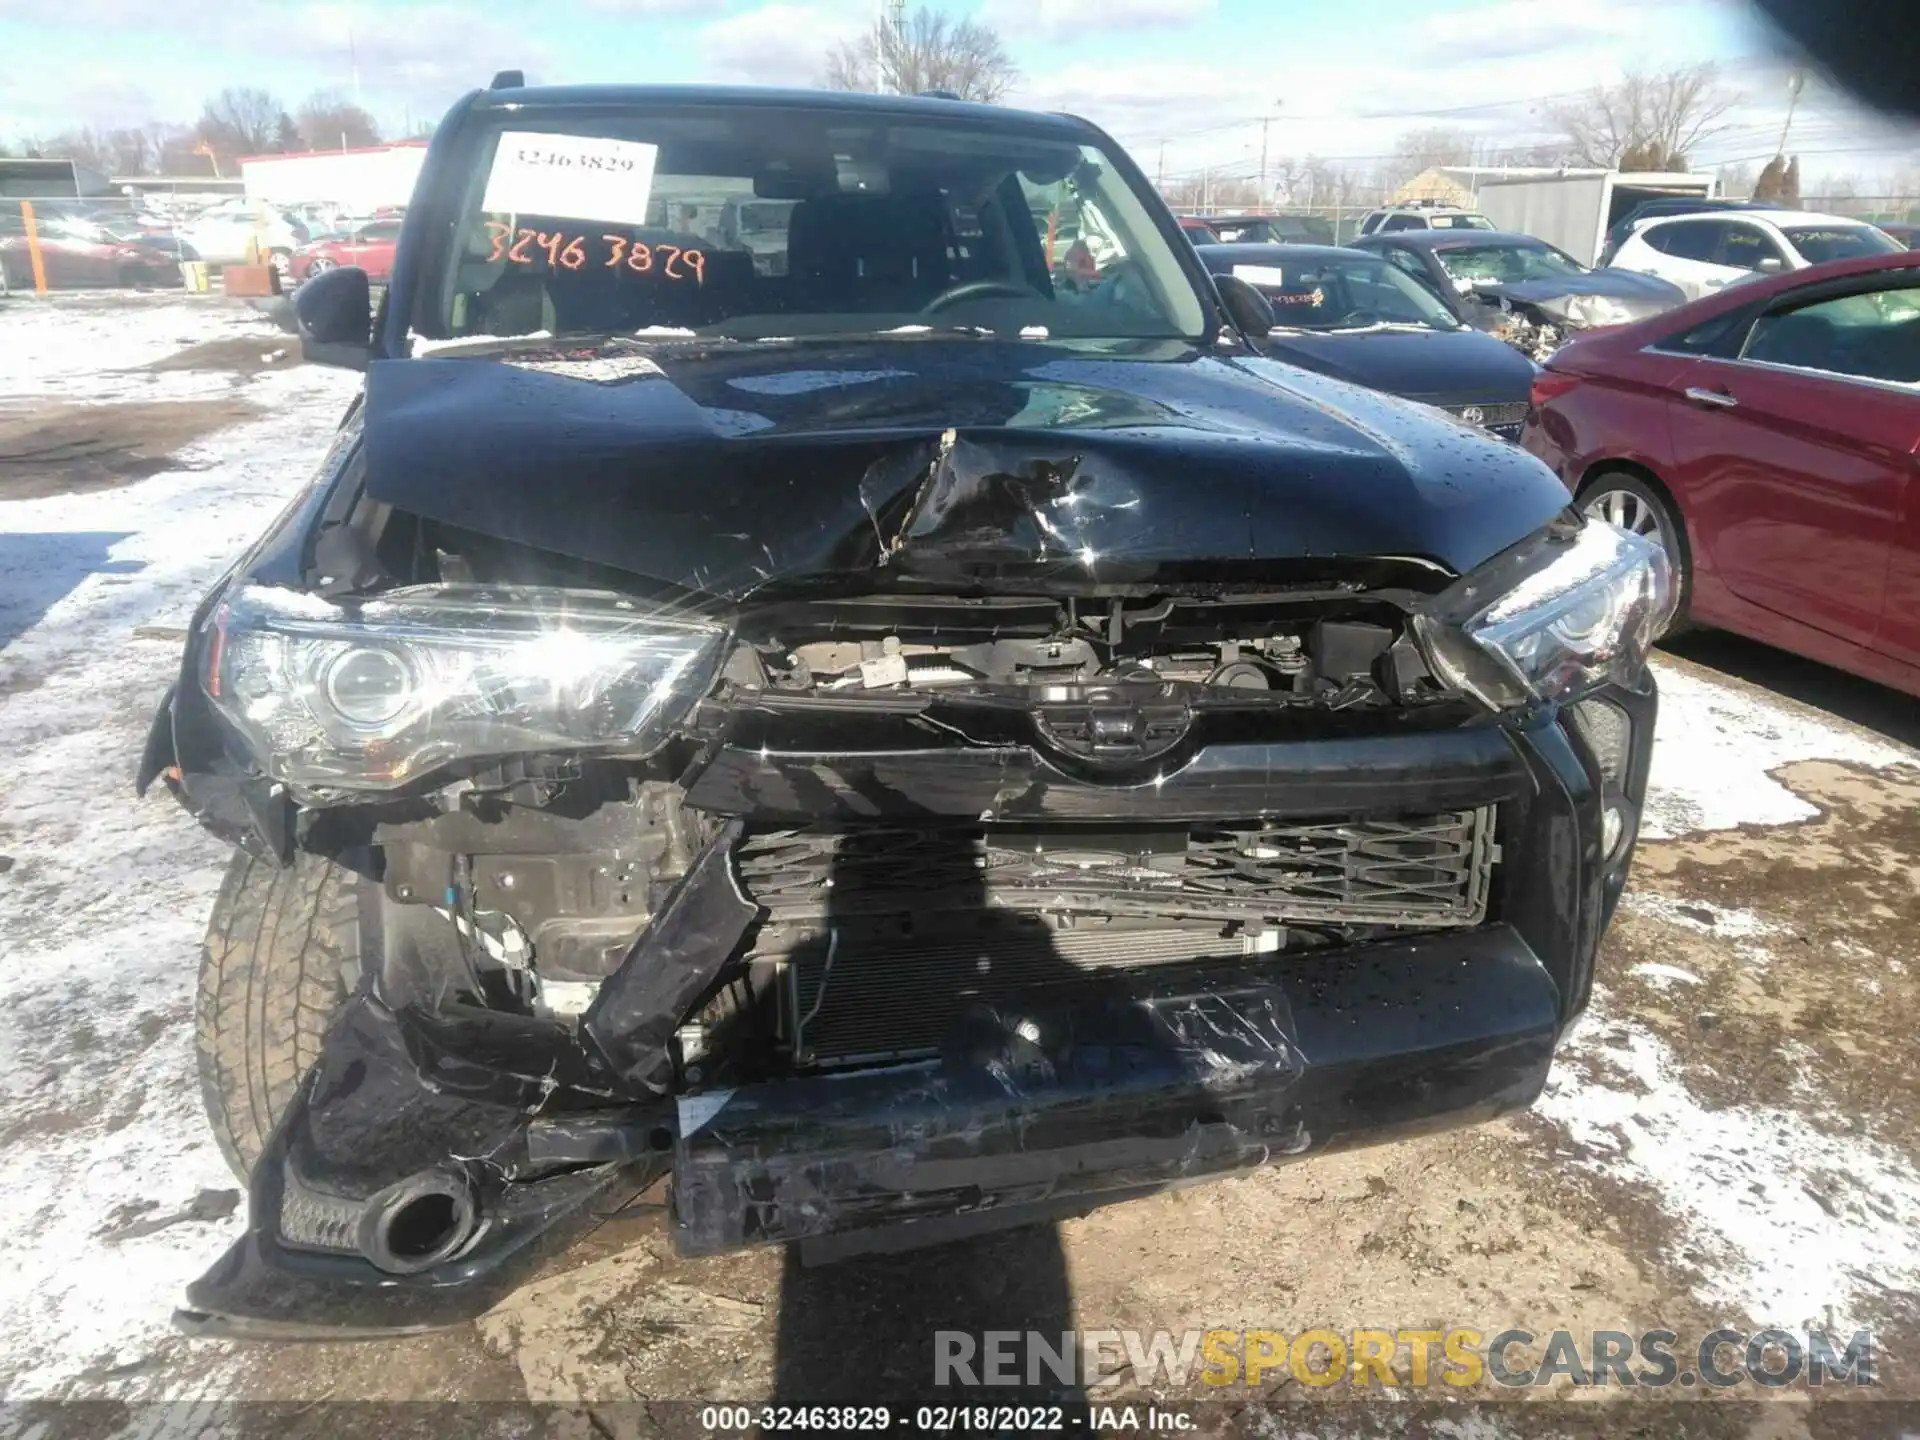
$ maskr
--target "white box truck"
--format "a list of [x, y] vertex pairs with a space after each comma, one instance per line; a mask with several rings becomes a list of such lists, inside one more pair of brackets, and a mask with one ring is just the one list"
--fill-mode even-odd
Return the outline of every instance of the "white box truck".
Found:
[[1572, 169], [1480, 177], [1477, 190], [1478, 208], [1502, 230], [1529, 234], [1553, 244], [1587, 265], [1595, 264], [1608, 230], [1643, 201], [1664, 196], [1714, 198], [1715, 178], [1712, 174], [1636, 172], [1596, 169]]

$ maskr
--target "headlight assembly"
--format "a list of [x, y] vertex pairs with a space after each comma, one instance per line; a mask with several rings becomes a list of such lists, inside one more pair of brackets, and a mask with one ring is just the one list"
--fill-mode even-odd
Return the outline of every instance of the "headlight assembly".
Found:
[[264, 772], [295, 787], [390, 791], [449, 761], [525, 753], [582, 751], [644, 755], [709, 687], [724, 651], [724, 630], [703, 622], [661, 617], [629, 598], [597, 592], [465, 587], [410, 588], [375, 600], [338, 606], [298, 592], [247, 586], [229, 597], [211, 616], [203, 683], [213, 704], [247, 738]]
[[1412, 623], [1430, 666], [1445, 682], [1475, 695], [1494, 710], [1523, 708], [1577, 694], [1605, 681], [1632, 684], [1645, 664], [1672, 581], [1666, 552], [1642, 538], [1568, 511], [1538, 533], [1497, 556], [1441, 594]]

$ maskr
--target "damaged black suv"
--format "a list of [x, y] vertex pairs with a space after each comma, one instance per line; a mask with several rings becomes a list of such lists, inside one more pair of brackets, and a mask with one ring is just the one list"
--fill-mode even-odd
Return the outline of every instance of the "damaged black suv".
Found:
[[812, 1259], [963, 1237], [1316, 1151], [1486, 1118], [1531, 1102], [1574, 1015], [1632, 854], [1656, 711], [1645, 651], [1668, 585], [1660, 551], [1576, 512], [1539, 462], [1433, 411], [1264, 360], [1247, 342], [1271, 317], [1247, 285], [1210, 277], [1133, 161], [1086, 122], [934, 99], [671, 88], [531, 89], [507, 77], [459, 102], [435, 135], [378, 309], [359, 270], [328, 270], [295, 297], [308, 357], [366, 369], [365, 386], [311, 484], [203, 603], [141, 768], [238, 850], [208, 932], [198, 1033], [206, 1102], [227, 1156], [250, 1175], [249, 1231], [192, 1289], [185, 1324], [242, 1334], [378, 1332], [473, 1315], [611, 1202], [671, 1172], [670, 1233], [686, 1254], [793, 1241]]

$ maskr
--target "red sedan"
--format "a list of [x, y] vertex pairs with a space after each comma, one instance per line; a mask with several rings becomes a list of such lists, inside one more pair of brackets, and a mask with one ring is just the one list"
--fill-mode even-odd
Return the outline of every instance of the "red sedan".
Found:
[[1586, 510], [1665, 546], [1677, 576], [1669, 633], [1694, 622], [1735, 631], [1917, 695], [1920, 687], [1920, 251], [1831, 263], [1744, 283], [1634, 325], [1582, 335], [1556, 352], [1536, 379], [1523, 444], [1557, 471]]
[[290, 261], [291, 275], [298, 282], [324, 270], [345, 265], [357, 266], [365, 270], [371, 279], [384, 282], [391, 274], [401, 221], [395, 219], [373, 221], [349, 232], [322, 236], [294, 251]]

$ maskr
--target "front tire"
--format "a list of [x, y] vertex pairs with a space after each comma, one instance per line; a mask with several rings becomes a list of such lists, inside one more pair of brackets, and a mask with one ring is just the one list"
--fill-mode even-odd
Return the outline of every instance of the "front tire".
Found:
[[1690, 551], [1684, 526], [1669, 496], [1636, 474], [1618, 469], [1594, 476], [1581, 489], [1577, 502], [1584, 513], [1647, 539], [1664, 549], [1673, 572], [1672, 601], [1668, 615], [1655, 638], [1675, 637], [1692, 628], [1690, 619], [1691, 583]]
[[318, 1058], [329, 1021], [358, 979], [357, 876], [322, 858], [299, 851], [287, 870], [236, 850], [215, 903], [201, 957], [196, 1013], [196, 1048], [203, 1103], [221, 1152], [238, 1177], [247, 1177], [302, 1079]]

